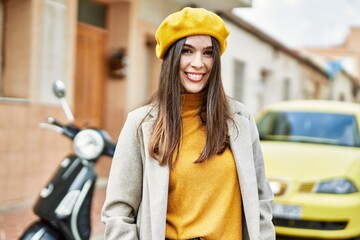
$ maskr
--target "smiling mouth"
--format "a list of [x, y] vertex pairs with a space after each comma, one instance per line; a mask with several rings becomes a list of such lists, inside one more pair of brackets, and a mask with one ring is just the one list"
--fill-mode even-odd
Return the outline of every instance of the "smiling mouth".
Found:
[[205, 74], [198, 74], [190, 73], [186, 73], [186, 74], [189, 79], [189, 80], [194, 81], [201, 81], [203, 78]]

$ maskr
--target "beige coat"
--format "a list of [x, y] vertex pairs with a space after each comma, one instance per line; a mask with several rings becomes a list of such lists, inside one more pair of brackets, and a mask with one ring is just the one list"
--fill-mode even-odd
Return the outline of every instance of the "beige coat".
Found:
[[[105, 239], [110, 240], [164, 240], [165, 234], [169, 176], [169, 170], [168, 166], [161, 167], [149, 154], [147, 149], [156, 113], [150, 106], [146, 106], [129, 113], [119, 138], [113, 160], [108, 182], [106, 198], [102, 213], [102, 221], [106, 224]], [[244, 240], [275, 240], [274, 228], [272, 223], [271, 204], [273, 197], [265, 175], [263, 159], [259, 141], [258, 133], [254, 119], [243, 105], [233, 100], [229, 100], [234, 119], [238, 127], [238, 133], [233, 124], [229, 122], [230, 146], [235, 159], [243, 203], [243, 226]], [[138, 126], [149, 111], [151, 111], [139, 130]]]

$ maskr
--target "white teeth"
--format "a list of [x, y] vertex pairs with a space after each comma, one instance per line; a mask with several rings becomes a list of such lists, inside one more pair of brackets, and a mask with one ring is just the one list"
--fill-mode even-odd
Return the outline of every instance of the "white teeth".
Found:
[[194, 74], [188, 73], [187, 75], [190, 79], [197, 80], [201, 80], [203, 76], [203, 74]]

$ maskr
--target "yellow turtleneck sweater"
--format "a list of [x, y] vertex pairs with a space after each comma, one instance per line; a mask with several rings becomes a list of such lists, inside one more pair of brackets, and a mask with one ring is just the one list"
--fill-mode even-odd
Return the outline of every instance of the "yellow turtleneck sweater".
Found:
[[182, 94], [182, 117], [183, 129], [178, 160], [170, 174], [166, 229], [166, 237], [170, 239], [187, 239], [197, 237], [208, 240], [242, 240], [242, 218], [241, 197], [235, 162], [229, 146], [222, 155], [218, 155], [202, 163], [194, 163], [198, 158], [205, 144], [206, 136], [205, 127], [201, 122], [198, 112], [201, 104], [204, 98], [204, 94], [199, 93], [195, 94]]

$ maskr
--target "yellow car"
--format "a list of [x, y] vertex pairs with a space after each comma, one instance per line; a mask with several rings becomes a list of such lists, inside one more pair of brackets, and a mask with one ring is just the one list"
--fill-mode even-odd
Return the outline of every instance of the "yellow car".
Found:
[[273, 219], [277, 235], [291, 237], [298, 239], [314, 238], [319, 239], [360, 239], [360, 128], [360, 104], [330, 101], [312, 100], [290, 101], [273, 105], [260, 112], [257, 117], [257, 121], [265, 162], [267, 175], [270, 181], [270, 185], [275, 195], [275, 199], [273, 203]]

